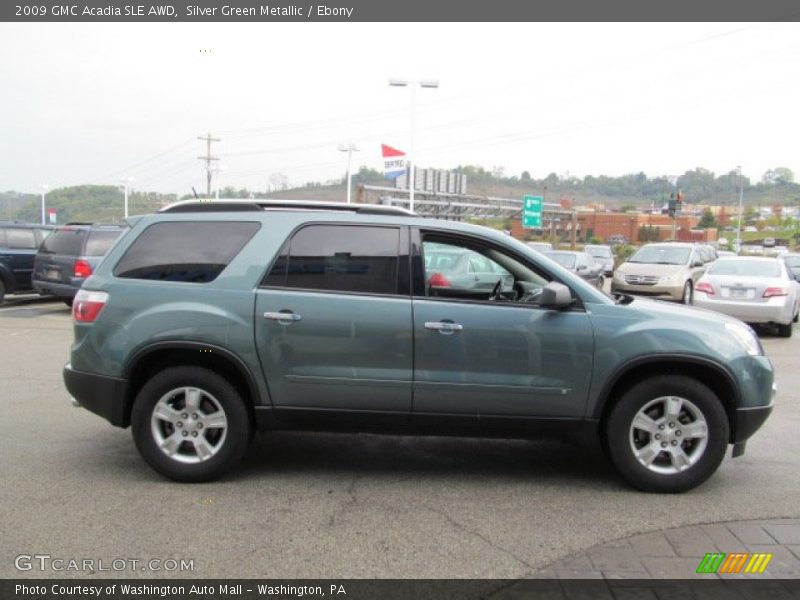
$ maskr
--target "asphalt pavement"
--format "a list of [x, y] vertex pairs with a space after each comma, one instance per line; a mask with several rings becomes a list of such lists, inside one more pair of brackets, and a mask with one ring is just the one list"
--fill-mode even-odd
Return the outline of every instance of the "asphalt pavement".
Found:
[[125, 568], [102, 576], [280, 577], [393, 578], [514, 578], [528, 576], [600, 544], [640, 534], [695, 524], [800, 517], [800, 334], [787, 340], [764, 334], [762, 341], [777, 370], [778, 398], [772, 417], [750, 442], [743, 458], [726, 458], [719, 471], [703, 486], [683, 495], [642, 494], [624, 485], [595, 449], [554, 442], [386, 437], [367, 435], [278, 433], [256, 440], [241, 469], [217, 483], [190, 485], [168, 482], [149, 469], [136, 453], [129, 431], [118, 429], [68, 402], [60, 374], [73, 335], [69, 312], [62, 303], [29, 301], [0, 308], [0, 424], [2, 485], [0, 489], [0, 577], [62, 577], [65, 571], [17, 570], [19, 555], [47, 555], [54, 559], [95, 559], [89, 571], [69, 572], [70, 576], [90, 574], [99, 561], [192, 559], [193, 571], [182, 573]]

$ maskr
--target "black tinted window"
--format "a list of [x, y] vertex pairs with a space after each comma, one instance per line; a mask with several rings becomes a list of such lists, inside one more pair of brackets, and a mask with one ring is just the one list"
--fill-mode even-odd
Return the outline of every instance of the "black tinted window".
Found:
[[203, 283], [214, 280], [252, 237], [260, 227], [259, 223], [247, 222], [162, 222], [149, 226], [129, 247], [115, 269], [116, 277]]
[[46, 238], [42, 245], [41, 252], [51, 254], [57, 254], [75, 256], [80, 256], [82, 253], [82, 248], [86, 233], [86, 229], [68, 228], [63, 228], [55, 231]]
[[6, 229], [6, 242], [8, 247], [12, 249], [36, 249], [37, 245], [33, 229], [13, 228]]
[[95, 230], [90, 232], [86, 244], [84, 252], [85, 256], [104, 256], [108, 251], [119, 236], [123, 233], [123, 229], [117, 230]]
[[287, 266], [279, 259], [272, 271], [276, 271], [275, 277], [270, 274], [265, 283], [275, 286], [280, 277], [279, 270], [286, 269], [286, 286], [294, 288], [369, 293], [397, 294], [399, 229], [394, 228], [324, 225], [313, 225], [300, 230], [291, 240]]

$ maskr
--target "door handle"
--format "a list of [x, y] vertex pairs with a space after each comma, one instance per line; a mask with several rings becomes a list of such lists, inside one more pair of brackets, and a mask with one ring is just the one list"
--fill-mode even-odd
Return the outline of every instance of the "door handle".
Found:
[[288, 323], [299, 321], [303, 318], [301, 315], [288, 311], [283, 311], [279, 312], [266, 312], [262, 315], [265, 319], [277, 321], [282, 322], [290, 322]]
[[444, 334], [449, 334], [463, 330], [463, 325], [456, 323], [445, 321], [440, 321], [438, 322], [425, 322], [424, 327], [427, 329], [438, 331]]

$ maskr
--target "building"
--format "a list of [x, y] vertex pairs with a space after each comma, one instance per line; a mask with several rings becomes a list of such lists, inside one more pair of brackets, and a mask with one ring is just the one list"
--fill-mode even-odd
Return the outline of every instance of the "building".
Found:
[[[639, 232], [642, 227], [648, 227], [656, 229], [659, 240], [673, 239], [673, 219], [667, 215], [662, 214], [591, 212], [578, 212], [577, 218], [579, 234], [583, 239], [595, 237], [605, 240], [614, 235], [621, 235], [631, 242], [639, 241]], [[683, 241], [717, 241], [717, 229], [700, 230], [696, 229], [700, 217], [693, 215], [678, 215], [675, 220], [675, 239]]]

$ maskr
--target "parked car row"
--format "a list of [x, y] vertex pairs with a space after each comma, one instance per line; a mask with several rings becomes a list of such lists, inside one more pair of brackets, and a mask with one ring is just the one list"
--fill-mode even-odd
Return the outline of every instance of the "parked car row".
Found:
[[780, 258], [741, 256], [727, 253], [721, 256], [707, 245], [669, 242], [644, 245], [614, 272], [611, 288], [612, 293], [625, 293], [662, 298], [713, 310], [734, 317], [751, 324], [766, 324], [776, 326], [780, 336], [788, 337], [792, 335], [793, 323], [797, 322], [800, 309], [800, 284], [797, 279], [800, 268], [800, 255], [787, 254]]
[[69, 305], [82, 284], [92, 273], [112, 245], [127, 228], [122, 225], [106, 225], [87, 223], [71, 223], [60, 227], [13, 222], [0, 222], [0, 303], [2, 303], [6, 294], [36, 291], [41, 295], [58, 297]]

